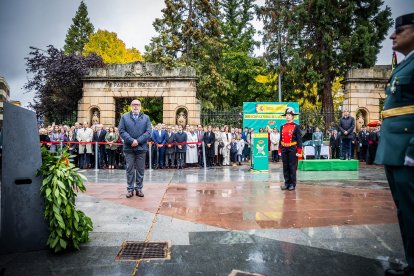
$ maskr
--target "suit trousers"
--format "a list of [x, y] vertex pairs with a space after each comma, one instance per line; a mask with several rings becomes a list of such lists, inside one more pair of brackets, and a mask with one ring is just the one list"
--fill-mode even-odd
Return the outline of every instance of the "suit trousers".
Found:
[[407, 166], [391, 166], [385, 165], [385, 170], [390, 188], [397, 210], [397, 215], [403, 243], [407, 263], [412, 272], [414, 269], [414, 168]]
[[[124, 152], [126, 163], [127, 186], [128, 192], [133, 192], [134, 190], [139, 190], [143, 188], [143, 180], [144, 176], [145, 164], [146, 151], [133, 151], [131, 152]], [[134, 186], [135, 183], [135, 187]]]
[[289, 147], [282, 147], [281, 154], [283, 165], [283, 171], [285, 182], [285, 186], [287, 187], [291, 186], [295, 187], [296, 185], [296, 180], [297, 160], [296, 151], [297, 147], [296, 146], [293, 146]]

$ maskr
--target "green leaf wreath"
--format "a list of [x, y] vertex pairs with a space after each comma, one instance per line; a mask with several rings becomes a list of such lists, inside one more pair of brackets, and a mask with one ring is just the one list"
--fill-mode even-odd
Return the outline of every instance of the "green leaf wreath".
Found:
[[84, 184], [85, 176], [79, 173], [77, 168], [70, 161], [71, 157], [66, 148], [61, 151], [51, 154], [47, 148], [42, 147], [42, 165], [36, 174], [43, 176], [43, 182], [41, 188], [41, 193], [45, 201], [45, 208], [44, 217], [49, 223], [50, 234], [47, 243], [51, 249], [57, 252], [67, 249], [79, 249], [79, 245], [89, 240], [89, 233], [93, 228], [92, 220], [81, 211], [75, 209], [75, 200], [78, 191], [84, 192], [86, 190]]

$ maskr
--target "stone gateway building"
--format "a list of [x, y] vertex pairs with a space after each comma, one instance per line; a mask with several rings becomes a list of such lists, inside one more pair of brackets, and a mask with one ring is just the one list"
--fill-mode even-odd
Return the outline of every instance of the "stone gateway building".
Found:
[[344, 86], [344, 95], [343, 108], [347, 108], [356, 120], [356, 129], [358, 132], [363, 124], [367, 124], [372, 121], [381, 120], [380, 112], [381, 112], [383, 101], [385, 97], [385, 92], [384, 90], [391, 72], [391, 67], [386, 65], [381, 65], [366, 69], [352, 69], [348, 71], [343, 82]]
[[109, 65], [105, 68], [91, 69], [88, 75], [83, 78], [83, 96], [78, 105], [78, 121], [82, 122], [86, 121], [92, 123], [98, 122], [107, 125], [115, 125], [115, 103], [117, 99], [126, 98], [159, 97], [163, 104], [163, 123], [170, 124], [200, 124], [200, 105], [199, 101], [196, 97], [196, 83], [197, 79], [195, 69], [188, 67], [181, 67], [168, 70], [159, 64], [136, 62], [138, 63], [120, 64]]

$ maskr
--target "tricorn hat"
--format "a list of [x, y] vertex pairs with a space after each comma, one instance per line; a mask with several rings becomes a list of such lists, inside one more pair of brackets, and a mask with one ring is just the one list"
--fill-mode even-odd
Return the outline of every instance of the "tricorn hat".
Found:
[[410, 24], [414, 24], [414, 13], [410, 13], [412, 14], [408, 14], [397, 17], [395, 21], [395, 29], [396, 29], [401, 26]]
[[295, 115], [299, 115], [299, 113], [295, 113], [295, 112], [294, 108], [290, 107], [287, 107], [284, 114], [280, 116], [286, 116], [288, 114]]

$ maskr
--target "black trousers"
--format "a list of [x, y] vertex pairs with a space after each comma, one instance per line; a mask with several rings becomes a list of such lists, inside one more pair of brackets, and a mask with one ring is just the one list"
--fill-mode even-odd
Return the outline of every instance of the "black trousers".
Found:
[[297, 147], [296, 146], [293, 146], [289, 147], [282, 147], [281, 153], [283, 165], [283, 172], [285, 181], [285, 185], [286, 187], [291, 186], [295, 187], [296, 185], [296, 180], [297, 160], [296, 151]]
[[338, 159], [340, 158], [340, 154], [339, 153], [340, 149], [339, 146], [331, 146], [331, 159]]
[[362, 145], [360, 149], [360, 154], [359, 159], [360, 161], [364, 161], [366, 160], [368, 145]]
[[394, 201], [397, 208], [397, 215], [403, 243], [407, 263], [412, 272], [414, 269], [414, 167], [404, 166], [389, 166], [385, 165], [385, 170], [387, 178]]

